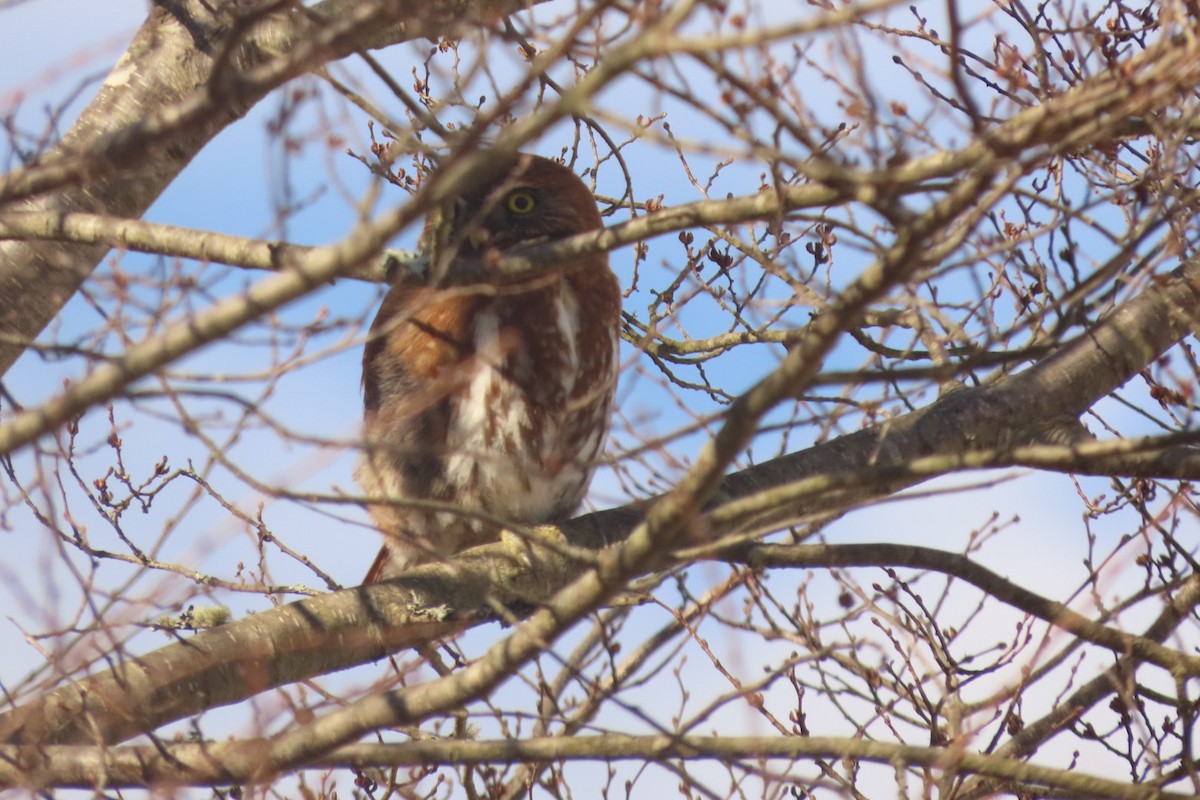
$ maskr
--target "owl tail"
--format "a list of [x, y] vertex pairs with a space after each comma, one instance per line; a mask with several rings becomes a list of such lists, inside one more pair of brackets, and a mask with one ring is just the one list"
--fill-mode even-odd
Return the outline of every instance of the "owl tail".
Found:
[[379, 551], [363, 581], [364, 584], [369, 584], [381, 581], [387, 577], [385, 573], [391, 559], [391, 555], [387, 547], [383, 546]]

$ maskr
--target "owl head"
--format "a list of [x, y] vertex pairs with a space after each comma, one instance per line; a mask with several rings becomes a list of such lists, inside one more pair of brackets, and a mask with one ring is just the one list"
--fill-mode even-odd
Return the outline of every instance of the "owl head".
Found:
[[457, 255], [486, 261], [491, 253], [498, 254], [514, 246], [554, 240], [601, 228], [603, 224], [591, 191], [571, 169], [549, 159], [529, 154], [521, 154], [511, 168], [471, 193], [454, 199], [442, 214], [430, 214], [422, 238], [423, 247], [440, 257], [449, 259]]

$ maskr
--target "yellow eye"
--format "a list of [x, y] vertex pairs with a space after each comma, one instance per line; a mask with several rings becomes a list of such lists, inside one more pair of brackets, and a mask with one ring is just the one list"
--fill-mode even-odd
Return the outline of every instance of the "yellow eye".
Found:
[[508, 210], [514, 213], [522, 215], [531, 213], [536, 208], [536, 199], [532, 193], [522, 190], [517, 190], [510, 193], [507, 197], [505, 203]]

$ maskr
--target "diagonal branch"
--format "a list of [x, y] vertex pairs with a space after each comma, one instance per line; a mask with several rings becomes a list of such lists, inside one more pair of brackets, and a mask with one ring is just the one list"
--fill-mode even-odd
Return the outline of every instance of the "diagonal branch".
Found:
[[[955, 747], [925, 747], [847, 738], [798, 736], [785, 737], [626, 736], [606, 735], [487, 741], [451, 740], [412, 741], [400, 744], [363, 744], [343, 747], [305, 766], [314, 769], [342, 768], [348, 764], [358, 768], [390, 768], [436, 764], [499, 764], [594, 760], [633, 760], [645, 762], [706, 759], [737, 760], [785, 759], [795, 761], [828, 758], [845, 758], [890, 765], [918, 765], [950, 773], [986, 777], [998, 783], [998, 790], [1022, 789], [1026, 793], [1054, 793], [1055, 797], [1116, 798], [1123, 800], [1184, 800], [1195, 795], [1165, 791], [1155, 785], [1130, 784], [1082, 772], [1023, 763], [997, 756], [965, 752]], [[123, 747], [103, 750], [77, 746], [49, 746], [34, 754], [11, 746], [0, 746], [0, 785], [48, 785], [91, 789], [100, 784], [112, 788], [169, 785], [217, 786], [240, 782], [244, 777], [227, 768], [225, 761], [243, 742]]]
[[[588, 567], [557, 549], [515, 545], [511, 541], [479, 548], [449, 563], [423, 566], [394, 581], [301, 601], [211, 630], [127, 663], [122, 669], [96, 676], [0, 716], [0, 740], [27, 743], [44, 742], [117, 741], [211, 707], [240, 701], [262, 690], [374, 660], [389, 651], [418, 644], [493, 618], [476, 613], [492, 599], [502, 603], [543, 601]], [[1179, 309], [1199, 308], [1193, 264], [1171, 279], [1153, 284], [1080, 339], [1031, 368], [988, 387], [951, 393], [931, 406], [869, 430], [859, 432], [729, 475], [720, 486], [722, 495], [732, 501], [815, 476], [858, 473], [857, 484], [845, 483], [833, 499], [808, 498], [802, 506], [808, 513], [847, 507], [930, 477], [905, 475], [900, 467], [917, 456], [992, 448], [1002, 449], [1043, 440], [1061, 427], [1064, 413], [1084, 409], [1134, 375], [1186, 333], [1193, 321]], [[561, 526], [571, 545], [596, 551], [625, 538], [641, 518], [641, 508], [627, 507], [588, 514]], [[1043, 408], [1045, 395], [1030, 392], [1051, 372], [1061, 387], [1054, 408]]]
[[[8, 210], [60, 214], [83, 212], [138, 218], [207, 143], [273, 89], [296, 76], [365, 47], [377, 47], [431, 34], [435, 36], [528, 6], [523, 0], [400, 2], [328, 0], [298, 14], [287, 4], [277, 4], [285, 10], [239, 19], [236, 3], [175, 0], [158, 3], [89, 106], [55, 148], [27, 167], [0, 178], [0, 201]], [[0, 241], [0, 367], [1, 376], [75, 293], [107, 250], [106, 245]]]
[[[116, 741], [215, 705], [232, 703], [270, 687], [345, 668], [491, 618], [477, 613], [492, 598], [502, 603], [544, 601], [587, 568], [561, 551], [506, 542], [477, 549], [449, 564], [427, 565], [395, 581], [306, 600], [209, 631], [133, 661], [116, 672], [98, 675], [0, 717], [0, 738], [13, 742]], [[951, 393], [926, 409], [726, 477], [720, 492], [731, 501], [819, 475], [860, 475], [856, 485], [844, 485], [835, 495], [807, 499], [802, 506], [808, 512], [844, 508], [930, 477], [903, 473], [902, 466], [916, 457], [991, 448], [1001, 451], [1059, 436], [1082, 411], [1139, 372], [1187, 332], [1194, 319], [1180, 309], [1197, 309], [1196, 266], [1189, 265], [1170, 279], [1155, 282], [1089, 333], [1031, 368], [988, 387]], [[561, 526], [569, 544], [595, 550], [626, 539], [642, 514], [640, 508], [620, 508], [588, 515]], [[631, 576], [651, 571], [666, 558], [670, 549], [623, 568]], [[1050, 396], [1038, 388], [1051, 377], [1061, 389]], [[795, 384], [792, 375], [771, 390], [779, 392]], [[705, 529], [697, 516], [689, 525], [693, 532]], [[456, 609], [431, 616], [421, 609]]]

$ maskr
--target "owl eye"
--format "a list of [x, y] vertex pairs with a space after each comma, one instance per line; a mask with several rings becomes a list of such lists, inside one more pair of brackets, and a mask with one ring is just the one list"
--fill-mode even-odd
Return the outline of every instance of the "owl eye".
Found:
[[529, 214], [535, 209], [537, 202], [533, 194], [527, 191], [522, 190], [518, 190], [510, 193], [507, 197], [505, 203], [508, 210], [514, 213], [522, 215]]

